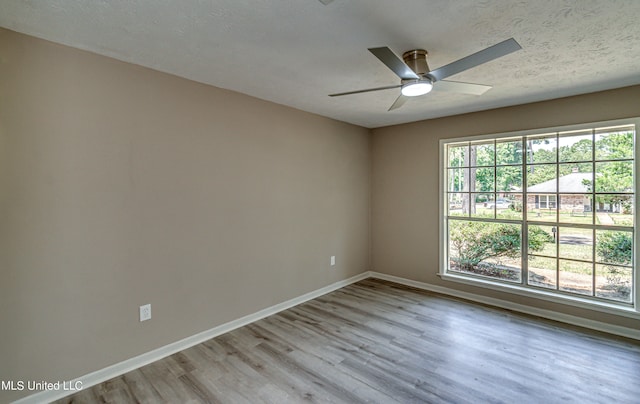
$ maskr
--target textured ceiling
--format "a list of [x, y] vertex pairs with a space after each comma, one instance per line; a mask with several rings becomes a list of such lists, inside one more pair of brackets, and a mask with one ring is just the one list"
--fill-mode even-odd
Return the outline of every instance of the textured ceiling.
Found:
[[[0, 4], [0, 26], [46, 39], [311, 112], [371, 128], [631, 85], [640, 84], [640, 0], [537, 0], [533, 1], [493, 0], [334, 0], [326, 5], [317, 0], [2, 0]], [[331, 98], [327, 94], [365, 88], [399, 84], [399, 79], [366, 49], [388, 45], [397, 55], [414, 48], [428, 49], [430, 67], [434, 69], [513, 36], [522, 45], [523, 50], [451, 77], [455, 80], [493, 85], [493, 89], [480, 96], [435, 92], [412, 100], [396, 111], [386, 112], [399, 93], [399, 89]]]

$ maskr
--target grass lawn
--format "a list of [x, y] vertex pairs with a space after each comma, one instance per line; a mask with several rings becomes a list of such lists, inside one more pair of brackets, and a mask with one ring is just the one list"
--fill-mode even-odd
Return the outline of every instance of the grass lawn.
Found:
[[633, 226], [633, 223], [634, 217], [632, 214], [610, 213], [609, 215], [613, 220], [616, 225], [621, 226]]

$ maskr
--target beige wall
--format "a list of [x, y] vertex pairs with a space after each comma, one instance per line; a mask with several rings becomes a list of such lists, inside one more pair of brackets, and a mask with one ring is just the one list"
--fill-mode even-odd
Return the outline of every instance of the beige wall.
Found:
[[459, 290], [497, 298], [636, 329], [640, 328], [640, 321], [492, 291], [443, 280], [437, 276], [439, 259], [438, 201], [439, 139], [558, 126], [640, 116], [640, 85], [622, 89], [494, 110], [437, 119], [373, 130], [372, 241], [372, 263], [375, 271]]
[[[65, 380], [85, 374], [354, 275], [369, 270], [370, 135], [368, 130], [242, 95], [0, 29], [0, 380]], [[153, 320], [138, 323], [138, 305], [152, 303]], [[0, 402], [28, 394], [0, 393]], [[336, 269], [329, 268], [330, 254], [338, 256]]]

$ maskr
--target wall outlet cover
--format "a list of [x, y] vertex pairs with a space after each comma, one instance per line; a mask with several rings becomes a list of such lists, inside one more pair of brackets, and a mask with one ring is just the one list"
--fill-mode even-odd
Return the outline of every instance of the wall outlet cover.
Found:
[[151, 306], [150, 304], [146, 304], [141, 306], [140, 305], [139, 316], [141, 322], [143, 321], [150, 320], [151, 318]]

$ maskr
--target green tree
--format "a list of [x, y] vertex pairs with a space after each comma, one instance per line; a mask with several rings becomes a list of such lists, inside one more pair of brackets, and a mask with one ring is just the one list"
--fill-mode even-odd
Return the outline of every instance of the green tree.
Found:
[[596, 184], [596, 192], [623, 192], [632, 190], [633, 184], [633, 165], [629, 162], [609, 162], [605, 163], [601, 163], [597, 165]]
[[[603, 193], [627, 192], [633, 190], [633, 163], [629, 161], [610, 161], [596, 164], [595, 192]], [[633, 158], [633, 132], [621, 132], [602, 135], [596, 142], [596, 159], [609, 160], [629, 159]], [[621, 206], [623, 212], [630, 212], [631, 208], [630, 197], [623, 195], [599, 195], [597, 201], [598, 203], [603, 204], [607, 203]], [[593, 189], [593, 184], [589, 181], [583, 181], [590, 191]]]
[[[632, 189], [633, 183], [633, 163], [620, 161], [620, 162], [599, 163], [598, 168], [598, 176], [596, 180], [596, 192], [618, 192]], [[633, 157], [633, 133], [613, 133], [604, 136], [596, 142], [596, 154], [598, 159], [605, 159], [609, 160], [626, 159]]]
[[601, 136], [596, 142], [596, 158], [600, 160], [626, 159], [633, 158], [633, 132], [620, 132], [618, 133], [612, 133]]
[[563, 146], [559, 148], [560, 160], [562, 162], [570, 162], [587, 161], [592, 160], [593, 147], [593, 143], [591, 139], [582, 139], [569, 146]]

